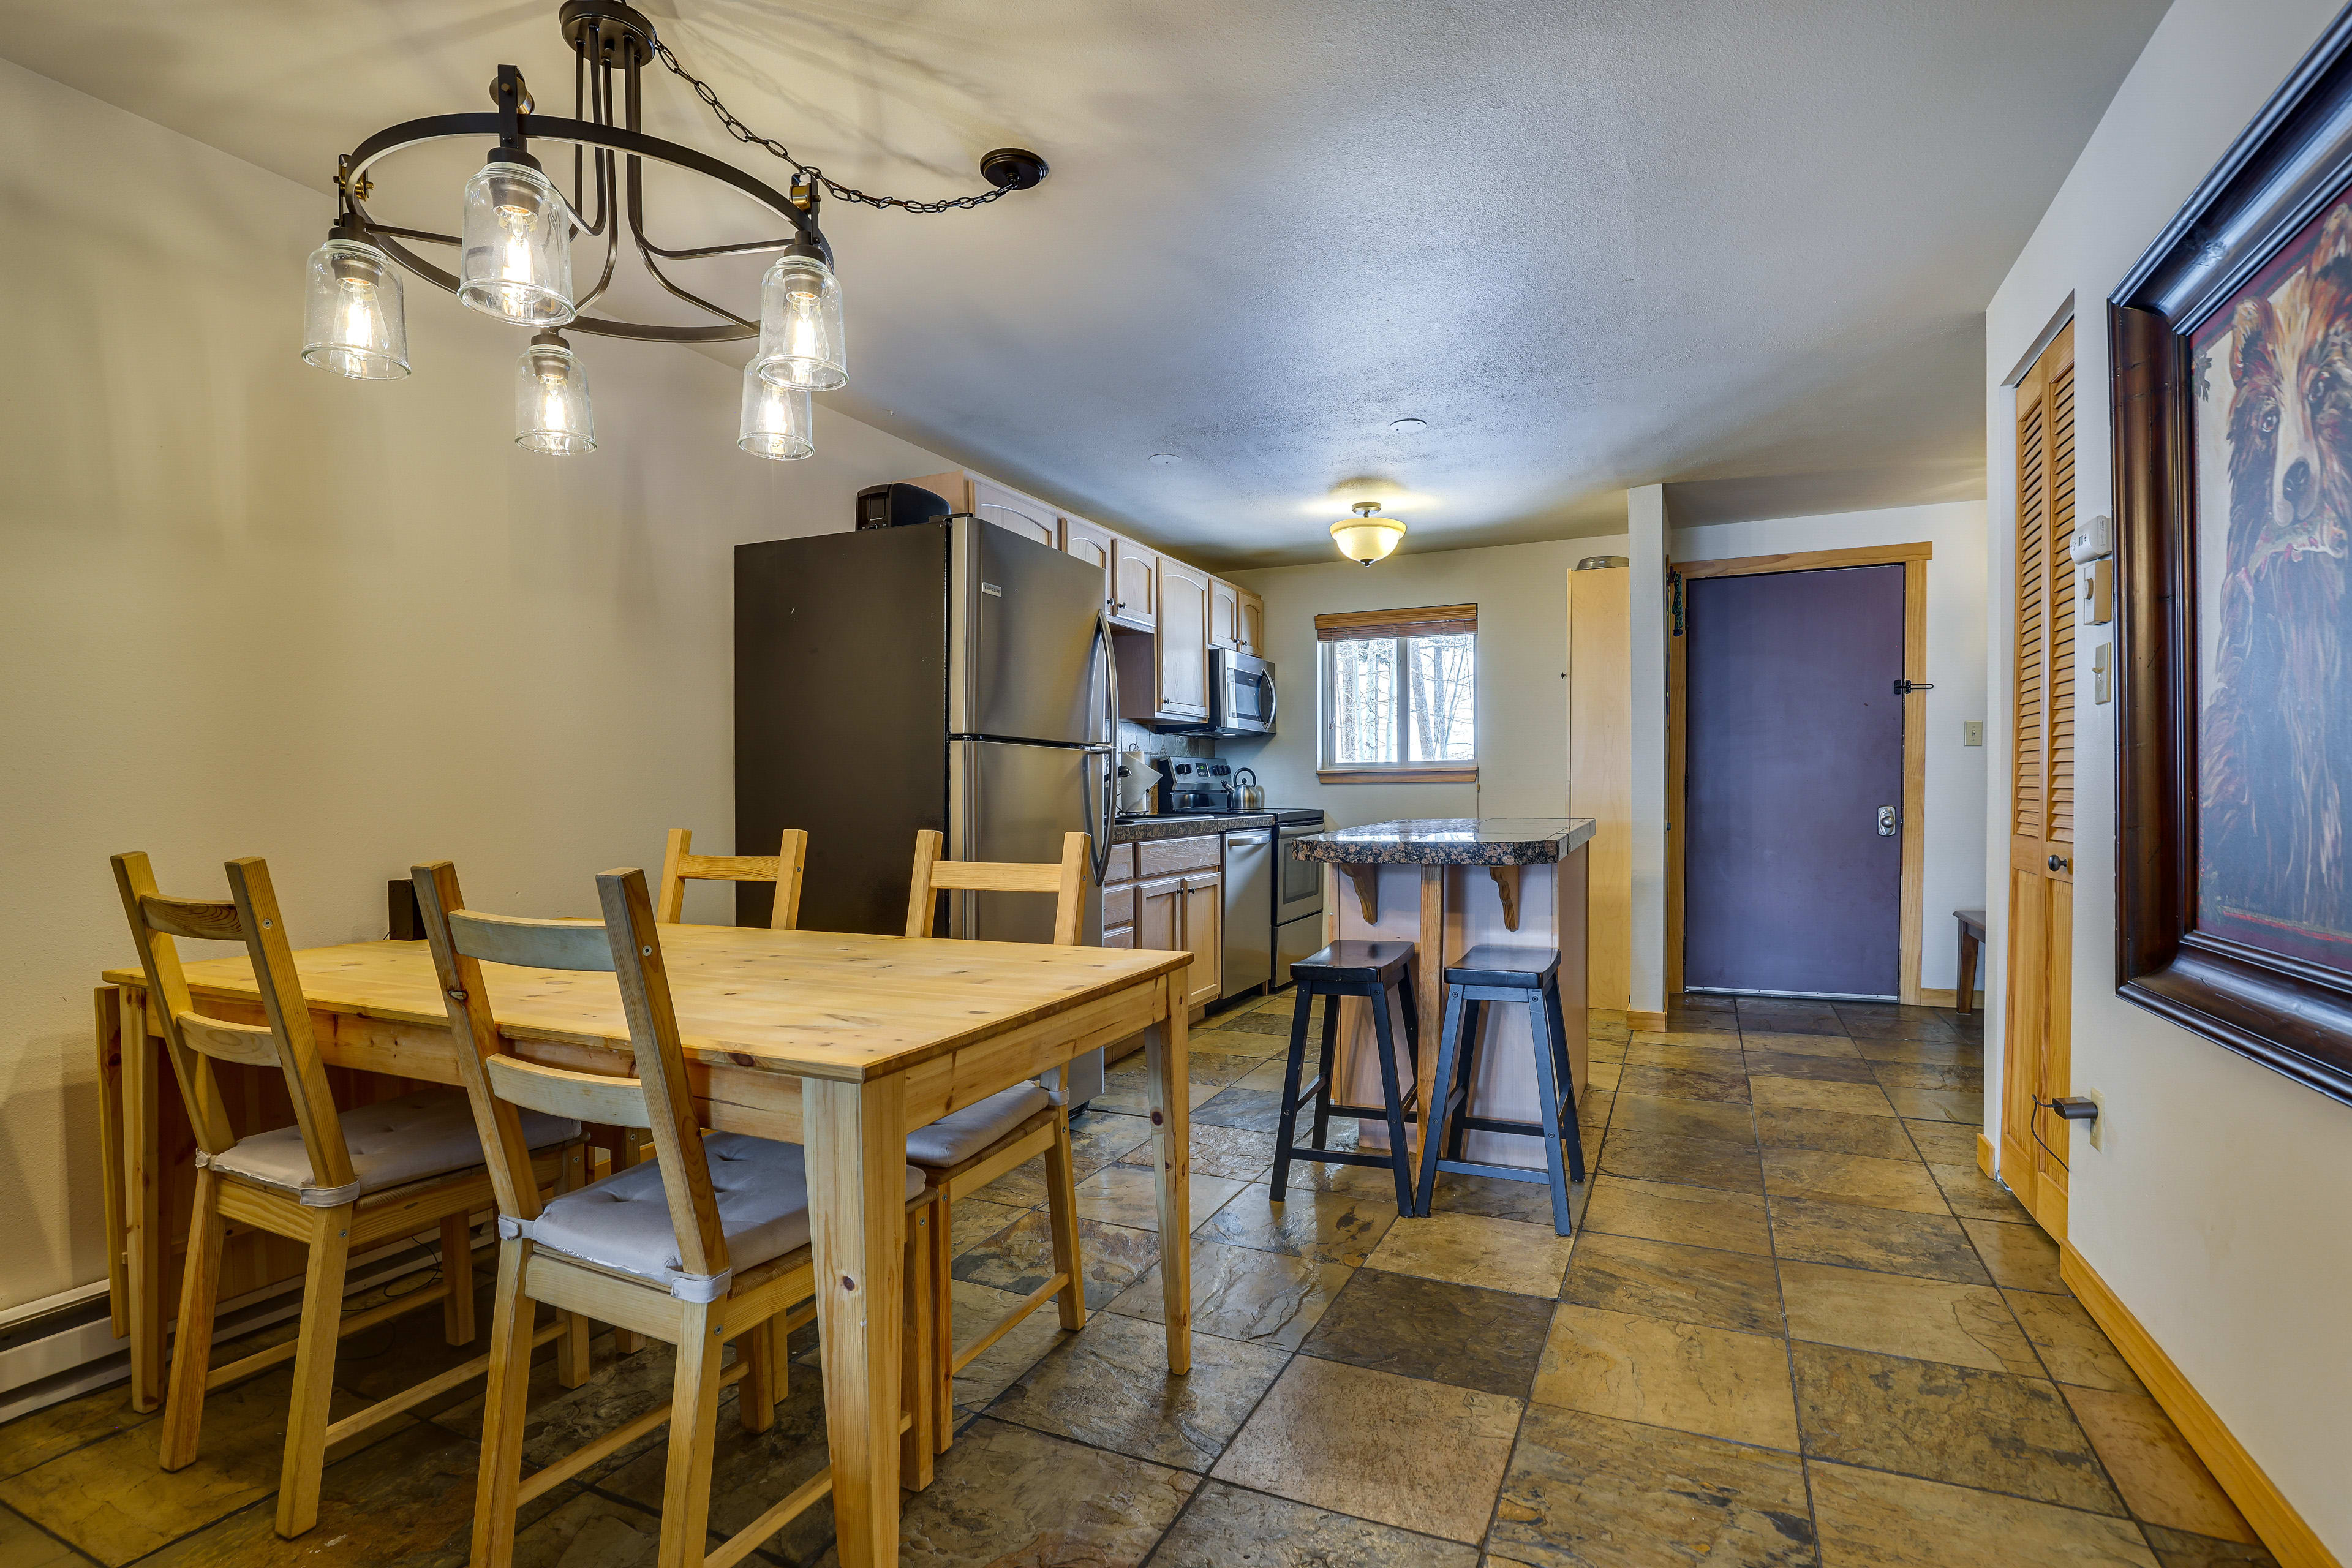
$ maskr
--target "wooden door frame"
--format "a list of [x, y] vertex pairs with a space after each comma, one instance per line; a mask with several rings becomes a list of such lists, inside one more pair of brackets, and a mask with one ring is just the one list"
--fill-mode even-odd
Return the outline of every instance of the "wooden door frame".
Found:
[[[1886, 564], [1904, 566], [1904, 679], [1917, 685], [1926, 679], [1927, 569], [1933, 553], [1930, 542], [1913, 542], [1669, 563], [1667, 752], [1666, 989], [1670, 995], [1683, 989], [1685, 946], [1685, 862], [1687, 745], [1685, 604], [1678, 598], [1680, 584], [1693, 579], [1766, 574]], [[1900, 858], [1898, 997], [1903, 1005], [1920, 1005], [1924, 925], [1924, 876], [1926, 693], [1916, 689], [1904, 698]]]

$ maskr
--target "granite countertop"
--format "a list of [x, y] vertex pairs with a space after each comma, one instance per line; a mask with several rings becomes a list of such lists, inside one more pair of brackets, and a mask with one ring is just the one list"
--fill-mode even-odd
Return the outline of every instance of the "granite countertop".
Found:
[[1396, 820], [1331, 831], [1293, 841], [1294, 858], [1347, 865], [1397, 863], [1479, 866], [1506, 866], [1552, 863], [1591, 839], [1596, 827], [1592, 819], [1538, 818], [1507, 819], [1441, 818]]
[[1209, 836], [1230, 830], [1272, 826], [1277, 819], [1272, 813], [1263, 812], [1212, 816], [1186, 816], [1128, 822], [1115, 822], [1110, 835], [1113, 844], [1152, 841]]

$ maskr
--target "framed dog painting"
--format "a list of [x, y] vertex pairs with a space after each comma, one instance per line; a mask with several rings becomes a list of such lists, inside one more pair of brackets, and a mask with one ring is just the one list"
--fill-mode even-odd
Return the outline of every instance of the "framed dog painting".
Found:
[[2352, 12], [2323, 38], [2110, 300], [2122, 684], [2118, 761], [2118, 984], [2124, 997], [2336, 1098], [2352, 1102]]

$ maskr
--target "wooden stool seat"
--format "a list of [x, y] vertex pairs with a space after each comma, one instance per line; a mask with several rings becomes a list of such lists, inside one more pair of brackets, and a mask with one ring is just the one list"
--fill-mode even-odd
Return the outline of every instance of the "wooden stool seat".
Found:
[[1392, 984], [1402, 978], [1415, 950], [1412, 942], [1347, 939], [1335, 942], [1305, 959], [1293, 963], [1292, 978], [1356, 984]]
[[[1422, 1163], [1418, 1199], [1420, 1213], [1429, 1213], [1439, 1172], [1550, 1184], [1556, 1233], [1571, 1235], [1568, 1187], [1586, 1178], [1559, 989], [1559, 953], [1557, 949], [1482, 943], [1446, 968], [1444, 1019], [1434, 1085], [1440, 1104], [1426, 1133], [1440, 1148]], [[1540, 1121], [1532, 1123], [1469, 1114], [1476, 1043], [1489, 1002], [1528, 1007], [1539, 1093]], [[1465, 1138], [1470, 1131], [1543, 1138], [1547, 1161], [1541, 1171], [1464, 1159]]]
[[[1276, 1154], [1271, 1179], [1270, 1203], [1286, 1202], [1289, 1165], [1294, 1156], [1313, 1161], [1385, 1167], [1392, 1171], [1401, 1215], [1415, 1214], [1410, 1151], [1404, 1124], [1417, 1114], [1418, 1026], [1411, 969], [1413, 943], [1349, 939], [1336, 942], [1291, 967], [1297, 995], [1278, 1121]], [[1330, 1097], [1339, 997], [1359, 996], [1370, 1003], [1383, 1100], [1380, 1106], [1340, 1104]], [[1391, 1145], [1386, 1152], [1328, 1149], [1328, 1121], [1332, 1115], [1386, 1121]], [[1312, 1081], [1301, 1085], [1311, 1008], [1316, 998], [1326, 998], [1318, 1073]], [[1411, 1073], [1401, 1083], [1394, 1057], [1394, 1014], [1401, 1009]], [[1297, 1116], [1301, 1105], [1314, 1108], [1308, 1144], [1297, 1144]]]
[[1446, 967], [1443, 975], [1447, 984], [1536, 990], [1556, 985], [1560, 956], [1557, 948], [1541, 948], [1483, 943], [1469, 950], [1457, 962]]

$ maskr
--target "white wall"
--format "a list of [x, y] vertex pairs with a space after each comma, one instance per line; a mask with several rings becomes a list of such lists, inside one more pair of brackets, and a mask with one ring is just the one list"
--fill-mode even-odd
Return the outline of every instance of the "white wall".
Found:
[[[1264, 596], [1267, 643], [1279, 673], [1283, 707], [1271, 740], [1221, 739], [1218, 754], [1255, 769], [1272, 805], [1323, 808], [1334, 827], [1409, 817], [1563, 816], [1567, 803], [1566, 655], [1566, 574], [1584, 555], [1624, 553], [1623, 536], [1392, 556], [1370, 568], [1345, 561], [1236, 574], [1232, 579]], [[1321, 784], [1317, 782], [1317, 653], [1314, 618], [1318, 614], [1446, 605], [1475, 602], [1479, 613], [1476, 784]]]
[[[2079, 1123], [2072, 1131], [2070, 1237], [2336, 1555], [2352, 1560], [2352, 1488], [2346, 1484], [2352, 1417], [2352, 1110], [2124, 1003], [2114, 994], [2114, 704], [2077, 710], [2077, 794], [2072, 1054], [2074, 1091], [2102, 1097], [2105, 1152], [2093, 1150]], [[2336, 0], [2176, 0], [1988, 309], [1989, 581], [1989, 758], [2006, 755], [2014, 570], [2014, 394], [2001, 384], [2071, 294], [2076, 308], [2076, 504], [2080, 516], [2112, 510], [2105, 297], [2332, 17]], [[2005, 894], [1990, 903], [1988, 1120], [1998, 1117]], [[1987, 886], [2005, 889], [2010, 792], [1998, 770], [1988, 807]], [[2078, 668], [2108, 631], [2083, 628]]]
[[1665, 573], [1668, 562], [1668, 533], [1664, 485], [1632, 488], [1628, 493], [1629, 615], [1628, 618], [1631, 721], [1631, 878], [1628, 1009], [1630, 1013], [1661, 1015], [1665, 1007], [1666, 958], [1668, 793], [1665, 720], [1667, 676]]
[[299, 362], [302, 268], [332, 216], [321, 195], [2, 61], [0, 65], [0, 310], [9, 340], [0, 389], [0, 1181], [12, 1222], [0, 1272], [0, 1310], [104, 1277], [89, 993], [101, 968], [132, 960], [106, 856], [145, 848], [167, 890], [216, 891], [225, 858], [266, 855], [300, 944], [381, 936], [386, 881], [420, 858], [454, 858], [482, 904], [550, 913], [592, 906], [593, 872], [618, 864], [656, 867], [665, 828], [688, 825], [716, 847], [731, 835], [731, 544], [845, 525], [859, 485], [941, 468], [945, 460], [846, 419], [821, 413], [816, 459], [766, 463], [736, 451], [737, 374], [690, 351], [584, 338], [602, 449], [558, 461], [511, 446], [511, 372], [522, 338], [417, 282], [407, 296], [415, 376], [392, 384], [348, 383]]
[[1680, 528], [1672, 533], [1672, 558], [1677, 562], [1711, 561], [1775, 553], [1925, 542], [1935, 547], [1927, 570], [1927, 675], [1936, 689], [1927, 694], [1923, 987], [1946, 991], [1957, 986], [1956, 909], [1984, 907], [1986, 750], [1964, 746], [1964, 723], [1985, 718], [1985, 503], [1955, 503]]

